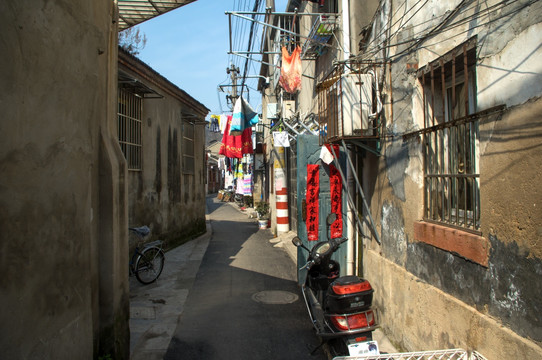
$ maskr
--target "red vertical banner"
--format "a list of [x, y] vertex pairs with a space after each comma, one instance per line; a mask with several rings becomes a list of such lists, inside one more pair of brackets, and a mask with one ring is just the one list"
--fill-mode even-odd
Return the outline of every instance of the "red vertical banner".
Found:
[[336, 219], [331, 225], [330, 231], [332, 239], [342, 237], [343, 232], [342, 209], [342, 184], [340, 172], [338, 170], [333, 164], [330, 164], [330, 182], [331, 204], [331, 212], [337, 215]]
[[[329, 151], [333, 156], [336, 159], [338, 159], [339, 155], [339, 145], [337, 144], [332, 145], [328, 144], [325, 144], [325, 145]], [[332, 147], [334, 148], [331, 148]]]
[[319, 203], [319, 165], [315, 164], [307, 164], [307, 176], [306, 199], [306, 224], [308, 241], [318, 241], [318, 235]]

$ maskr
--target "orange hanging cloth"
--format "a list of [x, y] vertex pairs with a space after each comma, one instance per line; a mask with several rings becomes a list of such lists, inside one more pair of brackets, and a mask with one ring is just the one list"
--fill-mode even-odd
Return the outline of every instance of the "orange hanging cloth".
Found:
[[289, 93], [294, 93], [301, 88], [301, 61], [300, 57], [301, 49], [298, 45], [291, 55], [289, 54], [287, 49], [283, 45], [282, 50], [282, 61], [281, 74], [279, 80], [280, 85]]

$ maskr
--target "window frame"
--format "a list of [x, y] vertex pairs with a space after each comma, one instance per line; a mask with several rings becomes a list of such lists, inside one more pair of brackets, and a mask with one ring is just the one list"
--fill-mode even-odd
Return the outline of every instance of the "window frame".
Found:
[[[418, 76], [423, 94], [424, 128], [423, 137], [424, 183], [423, 220], [480, 234], [479, 131], [476, 110], [476, 41], [470, 41], [456, 48], [419, 71]], [[458, 95], [457, 89], [462, 89]], [[462, 158], [456, 155], [463, 154]]]
[[119, 144], [127, 162], [127, 167], [129, 171], [142, 171], [142, 126], [143, 98], [125, 88], [119, 88], [117, 100], [117, 137]]
[[[414, 221], [414, 240], [428, 244], [487, 267], [489, 262], [489, 241], [481, 234], [481, 213], [480, 188], [479, 119], [491, 110], [477, 112], [476, 96], [477, 92], [476, 85], [476, 36], [418, 71], [418, 81], [422, 89], [423, 129], [410, 134], [422, 134], [423, 168], [424, 181], [423, 190], [423, 221]], [[469, 147], [474, 156], [468, 157], [472, 163], [470, 167], [464, 161], [463, 169], [470, 174], [460, 174], [457, 167], [448, 174], [443, 172], [442, 176], [450, 175], [458, 179], [469, 175], [474, 187], [470, 198], [475, 200], [469, 222], [468, 208], [465, 201], [462, 215], [463, 223], [458, 222], [461, 217], [456, 205], [455, 216], [449, 210], [448, 217], [435, 218], [428, 203], [428, 181], [433, 181], [431, 175], [427, 170], [432, 166], [430, 155], [434, 149], [437, 154], [440, 148], [445, 149], [443, 142], [439, 140], [438, 135], [447, 133], [449, 137], [461, 129], [470, 134], [469, 140], [462, 139]], [[450, 99], [456, 106], [463, 100], [464, 112], [450, 115]], [[460, 83], [467, 84], [465, 93], [456, 103], [457, 98], [454, 90]], [[440, 77], [440, 106], [435, 100], [436, 91], [435, 87], [436, 77]], [[455, 62], [461, 58], [463, 66], [458, 66], [463, 73], [456, 71]], [[441, 167], [444, 163], [443, 157], [437, 157]], [[446, 76], [447, 65], [450, 78]], [[453, 149], [448, 148], [449, 157]], [[439, 72], [435, 76], [436, 70], [440, 66]], [[440, 114], [440, 121], [435, 117]], [[424, 78], [430, 73], [429, 79]], [[444, 190], [440, 193], [444, 197]]]
[[191, 122], [187, 121], [182, 121], [182, 160], [183, 158], [182, 168], [183, 174], [190, 175], [195, 175], [195, 124]]

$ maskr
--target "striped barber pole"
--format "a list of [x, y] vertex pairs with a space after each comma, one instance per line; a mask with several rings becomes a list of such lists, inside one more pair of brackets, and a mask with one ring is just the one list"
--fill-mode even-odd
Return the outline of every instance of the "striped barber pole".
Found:
[[288, 201], [287, 188], [285, 187], [280, 190], [276, 190], [276, 206], [277, 228], [277, 234], [288, 232], [289, 230], [288, 207]]
[[285, 164], [285, 152], [284, 147], [279, 146], [275, 147], [277, 154], [274, 164], [276, 207], [277, 230], [277, 234], [285, 233], [289, 231], [288, 206], [288, 198], [285, 169], [283, 164]]

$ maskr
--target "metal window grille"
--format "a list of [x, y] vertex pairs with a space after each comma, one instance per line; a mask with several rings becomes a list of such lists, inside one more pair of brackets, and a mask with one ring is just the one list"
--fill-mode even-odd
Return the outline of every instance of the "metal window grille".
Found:
[[297, 189], [297, 141], [291, 141], [290, 146], [287, 150], [286, 155], [287, 153], [288, 180], [289, 178], [288, 191], [288, 209], [290, 228], [293, 229], [297, 229], [297, 216], [298, 212], [297, 205], [297, 196], [298, 198]]
[[194, 139], [194, 124], [183, 122], [183, 173], [188, 174], [195, 174], [195, 162]]
[[479, 139], [478, 118], [475, 114], [475, 46], [467, 43], [427, 66], [424, 70], [420, 70], [419, 79], [423, 87], [424, 117], [425, 128], [423, 132], [424, 156], [424, 220], [478, 232], [480, 228], [480, 209], [478, 143]]
[[128, 170], [135, 171], [140, 171], [142, 167], [141, 157], [142, 153], [141, 118], [142, 110], [142, 98], [126, 90], [121, 88], [118, 93], [118, 117], [117, 128], [119, 144], [127, 161]]

